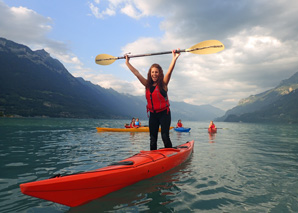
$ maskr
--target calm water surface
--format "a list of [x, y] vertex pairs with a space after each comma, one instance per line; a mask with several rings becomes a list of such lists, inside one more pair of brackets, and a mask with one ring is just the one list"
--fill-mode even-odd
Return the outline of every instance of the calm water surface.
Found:
[[[58, 173], [65, 175], [99, 168], [131, 156], [141, 150], [149, 150], [149, 138], [148, 133], [97, 133], [96, 126], [121, 128], [128, 120], [115, 120], [43, 119], [39, 118], [31, 119], [15, 119], [0, 118], [0, 212], [298, 212], [298, 125], [253, 124], [233, 123], [216, 123], [220, 128], [216, 134], [209, 135], [206, 128], [209, 123], [191, 122], [183, 121], [184, 125], [192, 128], [190, 133], [179, 133], [171, 130], [170, 136], [174, 145], [178, 145], [190, 140], [195, 139], [195, 146], [193, 155], [187, 162], [167, 172], [125, 188], [93, 201], [85, 205], [73, 208], [27, 196], [21, 193], [19, 187], [21, 183], [45, 179]], [[159, 147], [163, 146], [159, 137]]]

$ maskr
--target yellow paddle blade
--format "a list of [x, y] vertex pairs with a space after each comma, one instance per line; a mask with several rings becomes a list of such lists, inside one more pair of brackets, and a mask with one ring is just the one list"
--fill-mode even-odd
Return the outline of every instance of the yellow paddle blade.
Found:
[[224, 46], [220, 41], [216, 40], [206, 40], [208, 41], [204, 41], [197, 44], [188, 49], [185, 50], [185, 52], [190, 52], [196, 54], [209, 54], [216, 53], [223, 50], [224, 48]]
[[96, 56], [95, 62], [100, 65], [109, 65], [115, 62], [118, 58], [111, 55], [105, 54], [100, 54]]

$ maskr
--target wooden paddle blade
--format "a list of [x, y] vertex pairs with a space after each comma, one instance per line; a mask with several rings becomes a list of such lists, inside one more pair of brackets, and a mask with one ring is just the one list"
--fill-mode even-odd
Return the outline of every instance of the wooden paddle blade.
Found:
[[96, 56], [95, 62], [100, 65], [109, 65], [115, 62], [118, 58], [111, 55], [105, 54], [100, 54]]
[[197, 44], [188, 49], [184, 50], [187, 52], [190, 52], [196, 54], [210, 54], [219, 52], [223, 50], [224, 48], [224, 46], [220, 41], [216, 40], [206, 40], [208, 41], [204, 41]]

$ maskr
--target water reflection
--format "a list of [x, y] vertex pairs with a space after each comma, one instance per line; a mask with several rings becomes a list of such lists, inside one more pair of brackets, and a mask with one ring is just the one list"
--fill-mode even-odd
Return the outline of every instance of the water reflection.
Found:
[[209, 143], [215, 143], [216, 133], [208, 133], [209, 135]]
[[181, 139], [185, 137], [186, 135], [190, 135], [190, 132], [176, 132], [177, 136], [177, 138], [180, 142], [181, 140]]

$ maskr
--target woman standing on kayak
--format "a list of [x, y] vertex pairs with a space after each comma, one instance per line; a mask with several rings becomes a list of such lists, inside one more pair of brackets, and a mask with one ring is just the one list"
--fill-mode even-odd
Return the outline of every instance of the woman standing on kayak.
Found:
[[147, 108], [147, 112], [150, 111], [149, 123], [150, 139], [150, 150], [157, 150], [157, 141], [158, 135], [159, 125], [161, 125], [161, 132], [162, 138], [165, 148], [172, 148], [172, 144], [169, 135], [169, 130], [171, 122], [171, 114], [169, 106], [170, 106], [167, 94], [168, 90], [168, 84], [170, 80], [171, 76], [177, 60], [181, 53], [177, 53], [174, 49], [172, 52], [172, 60], [170, 65], [166, 74], [164, 76], [161, 66], [157, 64], [153, 64], [150, 68], [147, 75], [147, 79], [142, 76], [137, 69], [132, 66], [129, 61], [130, 57], [126, 54], [126, 65], [145, 87], [146, 89]]

